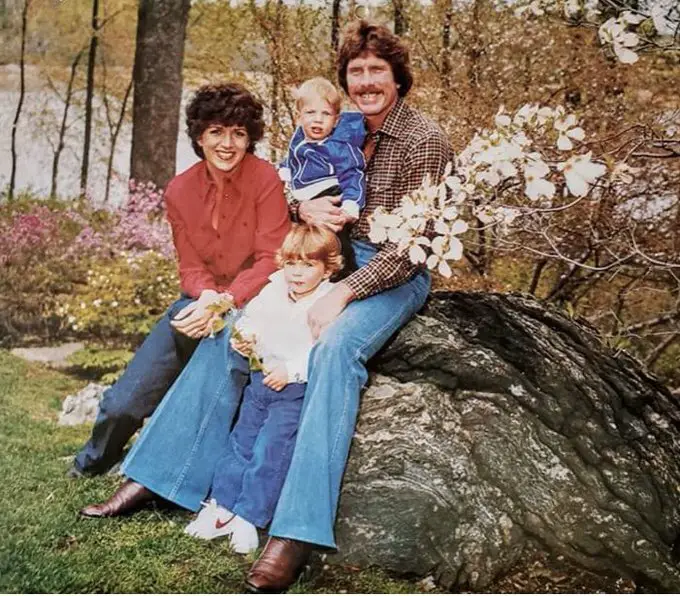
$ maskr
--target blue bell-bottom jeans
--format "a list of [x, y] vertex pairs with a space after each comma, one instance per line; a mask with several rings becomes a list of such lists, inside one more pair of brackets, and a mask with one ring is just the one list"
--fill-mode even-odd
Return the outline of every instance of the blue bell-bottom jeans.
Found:
[[291, 461], [305, 391], [306, 383], [289, 383], [280, 392], [263, 385], [263, 372], [254, 372], [245, 390], [237, 422], [228, 439], [226, 450], [216, 466], [210, 495], [219, 504], [258, 527], [266, 527], [271, 520]]
[[171, 306], [149, 334], [120, 378], [104, 394], [100, 402], [98, 414], [89, 440], [76, 456], [74, 464], [79, 471], [88, 474], [104, 473], [121, 459], [125, 445], [135, 432], [142, 426], [144, 419], [150, 416], [188, 361], [199, 342], [176, 331], [170, 324], [171, 319], [183, 308], [192, 302], [192, 298], [183, 296]]
[[[309, 377], [293, 457], [269, 531], [270, 535], [300, 540], [323, 546], [335, 547], [333, 530], [342, 479], [359, 408], [360, 392], [367, 379], [366, 362], [424, 305], [430, 285], [428, 272], [420, 271], [408, 282], [365, 299], [352, 302], [324, 332], [310, 354]], [[123, 472], [156, 493], [196, 512], [209, 492], [215, 475], [221, 474], [215, 465], [225, 451], [228, 433], [248, 377], [247, 362], [229, 347], [227, 334], [222, 333], [213, 339], [207, 338], [201, 341], [192, 359], [163, 400], [124, 462]], [[362, 266], [374, 256], [376, 249], [370, 244], [354, 241], [357, 266]]]

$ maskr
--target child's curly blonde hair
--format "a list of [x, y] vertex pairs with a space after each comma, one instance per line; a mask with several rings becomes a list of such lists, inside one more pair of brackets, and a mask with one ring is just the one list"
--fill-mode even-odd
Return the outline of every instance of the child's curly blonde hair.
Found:
[[310, 224], [292, 224], [292, 228], [284, 239], [283, 243], [276, 255], [277, 266], [282, 267], [288, 261], [302, 260], [307, 261], [319, 261], [323, 262], [327, 272], [335, 273], [341, 270], [344, 262], [341, 252], [341, 244], [336, 234], [327, 228]]

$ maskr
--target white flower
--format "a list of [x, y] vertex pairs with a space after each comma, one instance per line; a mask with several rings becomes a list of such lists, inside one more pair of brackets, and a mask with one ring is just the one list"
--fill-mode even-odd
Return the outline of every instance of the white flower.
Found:
[[80, 308], [83, 309], [87, 308], [86, 307], [86, 304], [83, 302], [80, 303]]
[[430, 245], [430, 241], [426, 237], [420, 236], [415, 237], [404, 238], [397, 249], [402, 252], [408, 249], [409, 258], [413, 264], [418, 264], [425, 263], [427, 256], [423, 248], [421, 247]]
[[532, 118], [534, 118], [538, 110], [538, 106], [531, 104], [525, 104], [516, 112], [513, 118], [513, 123], [518, 126], [522, 126], [528, 122], [530, 122]]
[[524, 170], [525, 186], [525, 193], [527, 197], [533, 201], [537, 200], [541, 197], [553, 198], [555, 192], [555, 187], [553, 183], [543, 178], [549, 174], [550, 170], [546, 163], [538, 159], [530, 162], [526, 165]]
[[75, 322], [76, 321], [76, 317], [72, 315], [70, 315], [67, 320], [68, 323], [71, 324]]
[[639, 14], [635, 14], [630, 11], [624, 11], [619, 18], [625, 22], [631, 24], [639, 24], [647, 18], [644, 16]]
[[111, 307], [117, 307], [119, 303], [117, 303], [119, 302], [114, 300], [114, 301], [111, 302]]
[[141, 300], [139, 298], [135, 298], [134, 302], [136, 305], [140, 305], [141, 304]]
[[446, 260], [447, 253], [445, 252], [446, 244], [446, 239], [442, 237], [437, 237], [432, 242], [431, 246], [433, 253], [427, 258], [426, 265], [430, 270], [437, 270], [442, 276], [449, 278], [452, 274], [451, 269]]
[[102, 304], [102, 300], [100, 299], [95, 299], [92, 304], [94, 305], [92, 306], [98, 307]]
[[572, 114], [564, 116], [560, 116], [556, 118], [553, 124], [554, 127], [559, 133], [557, 144], [558, 149], [563, 150], [570, 150], [574, 147], [570, 139], [583, 140], [585, 137], [585, 133], [583, 129], [579, 127], [576, 127], [577, 121], [576, 117]]
[[606, 173], [606, 166], [591, 161], [592, 152], [583, 155], [575, 156], [564, 162], [559, 163], [557, 167], [561, 171], [563, 171], [568, 189], [573, 196], [582, 197], [588, 193], [590, 185], [594, 184], [597, 179]]
[[581, 11], [581, 6], [579, 0], [567, 0], [564, 4], [564, 13], [567, 18], [575, 18]]
[[500, 107], [495, 117], [495, 125], [498, 127], [509, 127], [512, 121], [509, 115], [505, 113], [504, 106], [500, 106]]
[[537, 125], [542, 126], [550, 119], [554, 117], [554, 110], [547, 106], [545, 106], [538, 109], [536, 113]]
[[627, 19], [636, 19], [635, 15], [630, 16], [624, 16], [617, 18], [612, 17], [600, 26], [598, 33], [599, 39], [603, 45], [611, 44], [613, 50], [617, 57], [622, 63], [629, 64], [635, 63], [639, 58], [637, 54], [630, 49], [638, 45], [639, 41], [639, 37], [634, 33], [626, 31], [627, 24], [634, 22]]

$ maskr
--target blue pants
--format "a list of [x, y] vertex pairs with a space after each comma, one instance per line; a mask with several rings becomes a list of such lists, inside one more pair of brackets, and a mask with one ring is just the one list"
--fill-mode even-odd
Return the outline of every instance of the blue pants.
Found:
[[[311, 352], [308, 382], [292, 460], [269, 530], [271, 535], [299, 540], [330, 547], [335, 547], [333, 531], [341, 484], [359, 407], [360, 392], [368, 377], [366, 363], [424, 304], [431, 285], [427, 271], [421, 271], [406, 283], [362, 300], [353, 301], [324, 332]], [[228, 348], [228, 339], [219, 334], [215, 339], [203, 339], [191, 360], [161, 403], [125, 460], [123, 472], [156, 493], [189, 509], [197, 511], [210, 490], [215, 472], [216, 453], [222, 453], [224, 441], [248, 378], [247, 360]], [[353, 242], [358, 266], [364, 265], [376, 254], [376, 248], [369, 243]]]
[[142, 425], [145, 418], [150, 416], [188, 361], [199, 342], [178, 332], [170, 325], [170, 320], [183, 308], [192, 302], [191, 298], [184, 296], [172, 304], [147, 337], [122, 375], [111, 388], [104, 392], [90, 439], [76, 456], [74, 464], [79, 471], [89, 474], [104, 473], [121, 459], [124, 448], [130, 438]]
[[260, 371], [251, 374], [251, 382], [245, 389], [238, 419], [229, 437], [225, 451], [216, 465], [211, 493], [219, 505], [225, 507], [258, 527], [266, 527], [271, 521], [292, 456], [306, 383], [290, 383], [279, 393], [262, 384], [264, 376]]

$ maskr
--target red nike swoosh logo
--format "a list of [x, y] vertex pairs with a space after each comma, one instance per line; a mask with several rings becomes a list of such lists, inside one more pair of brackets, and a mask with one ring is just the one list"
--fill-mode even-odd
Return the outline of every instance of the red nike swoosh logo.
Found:
[[223, 522], [221, 520], [217, 519], [215, 523], [215, 528], [219, 530], [220, 529], [221, 529], [227, 525], [234, 519], [235, 515], [232, 515], [227, 521]]

